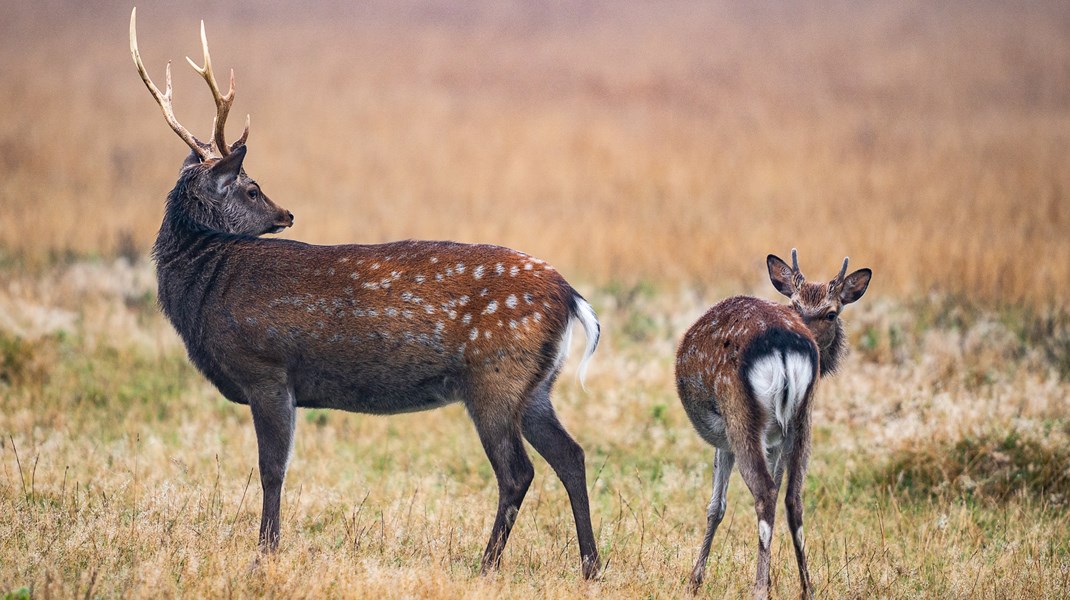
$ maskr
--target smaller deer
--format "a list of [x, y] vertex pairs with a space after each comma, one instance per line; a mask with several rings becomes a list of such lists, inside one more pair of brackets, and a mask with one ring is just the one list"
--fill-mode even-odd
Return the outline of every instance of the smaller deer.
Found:
[[773, 254], [767, 257], [768, 272], [775, 289], [792, 300], [790, 306], [751, 297], [733, 297], [717, 303], [688, 330], [679, 347], [676, 363], [676, 382], [680, 400], [699, 435], [716, 448], [713, 470], [713, 490], [707, 513], [707, 530], [690, 578], [690, 590], [695, 594], [702, 583], [712, 540], [725, 512], [727, 487], [732, 468], [738, 459], [740, 474], [754, 497], [758, 523], [759, 543], [754, 598], [768, 598], [771, 538], [777, 498], [785, 467], [789, 470], [785, 503], [799, 571], [803, 599], [812, 596], [804, 549], [802, 492], [810, 449], [811, 403], [819, 377], [835, 373], [846, 346], [840, 314], [844, 306], [860, 299], [870, 283], [871, 269], [864, 268], [845, 276], [849, 259], [845, 258], [839, 274], [829, 283], [807, 282], [798, 266], [797, 251], [792, 249], [792, 267]]

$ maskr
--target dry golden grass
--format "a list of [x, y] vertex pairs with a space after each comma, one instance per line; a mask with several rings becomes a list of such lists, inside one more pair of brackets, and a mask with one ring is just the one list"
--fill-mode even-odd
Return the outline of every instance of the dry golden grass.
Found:
[[[674, 395], [671, 364], [678, 336], [710, 303], [730, 293], [770, 294], [761, 257], [799, 247], [807, 274], [826, 278], [845, 254], [876, 272], [869, 294], [846, 314], [855, 351], [842, 375], [821, 385], [807, 497], [807, 535], [814, 581], [822, 597], [1064, 598], [1070, 595], [1067, 447], [1070, 443], [1070, 267], [1070, 11], [1061, 3], [950, 3], [550, 2], [320, 2], [300, 7], [279, 3], [148, 2], [139, 6], [140, 45], [147, 65], [159, 82], [167, 59], [175, 60], [176, 113], [193, 131], [207, 132], [212, 117], [206, 89], [181, 59], [197, 53], [197, 19], [205, 18], [217, 70], [238, 71], [237, 114], [253, 114], [248, 168], [274, 199], [298, 215], [291, 237], [324, 243], [436, 237], [502, 243], [554, 262], [596, 306], [605, 334], [583, 394], [569, 365], [555, 396], [562, 418], [586, 449], [596, 535], [608, 569], [600, 583], [580, 582], [572, 522], [563, 489], [542, 460], [497, 576], [476, 576], [497, 493], [489, 465], [461, 407], [387, 418], [303, 411], [285, 494], [282, 550], [252, 570], [260, 496], [248, 409], [226, 403], [187, 362], [177, 337], [155, 308], [153, 270], [145, 258], [184, 152], [135, 74], [126, 43], [129, 3], [0, 2], [0, 322], [0, 595], [31, 588], [34, 597], [680, 597], [702, 532], [712, 451], [695, 436]], [[704, 597], [741, 597], [750, 589], [755, 545], [752, 500], [734, 475], [726, 520], [715, 541]], [[790, 540], [778, 524], [774, 544], [774, 596], [798, 594]]]
[[[580, 581], [571, 515], [563, 488], [542, 459], [497, 576], [478, 578], [478, 561], [492, 518], [497, 486], [471, 425], [461, 406], [392, 418], [303, 410], [284, 496], [282, 551], [253, 570], [260, 501], [253, 432], [247, 408], [228, 403], [190, 367], [174, 334], [151, 304], [151, 264], [116, 262], [77, 263], [35, 276], [0, 270], [10, 283], [0, 291], [0, 309], [14, 317], [0, 329], [0, 433], [0, 592], [31, 588], [34, 596], [215, 597], [673, 597], [686, 595], [685, 583], [704, 525], [712, 452], [693, 432], [672, 391], [672, 355], [677, 336], [707, 305], [693, 295], [614, 287], [591, 290], [605, 333], [584, 393], [576, 385], [573, 359], [555, 394], [562, 419], [586, 448], [596, 536], [608, 568], [599, 583]], [[868, 298], [848, 312], [855, 349], [842, 375], [823, 383], [816, 408], [814, 452], [807, 488], [807, 534], [813, 578], [823, 597], [1063, 598], [1070, 590], [1070, 515], [1067, 511], [1070, 377], [1031, 339], [1017, 336], [1022, 320], [1008, 313], [956, 314], [953, 307], [932, 307], [936, 317], [926, 324], [915, 307]], [[756, 537], [752, 500], [735, 474], [725, 523], [716, 538], [704, 597], [746, 596], [753, 572]], [[780, 514], [774, 546], [774, 595], [783, 598], [798, 594], [793, 554]], [[997, 445], [991, 454], [1005, 480], [997, 493], [974, 453], [953, 451], [957, 444], [985, 445], [1012, 435], [1028, 453]], [[1062, 321], [1062, 340], [1070, 340], [1070, 323]]]
[[[1070, 290], [1070, 152], [1070, 22], [1064, 2], [1037, 2], [1028, 6], [964, 3], [777, 3], [762, 8], [749, 2], [581, 3], [327, 2], [297, 8], [284, 4], [147, 3], [140, 8], [142, 54], [154, 77], [162, 79], [165, 60], [174, 59], [178, 117], [195, 131], [209, 131], [212, 107], [203, 84], [181, 59], [198, 53], [197, 19], [206, 19], [218, 70], [237, 69], [239, 92], [235, 112], [253, 115], [249, 169], [298, 220], [288, 235], [316, 243], [373, 242], [410, 237], [503, 243], [532, 253], [583, 279], [660, 280], [737, 287], [757, 284], [761, 256], [799, 246], [807, 273], [826, 278], [845, 254], [875, 269], [874, 292], [906, 297], [935, 290], [956, 292], [994, 304], [1060, 302]], [[164, 123], [133, 69], [126, 46], [129, 3], [8, 2], [0, 32], [0, 50], [9, 58], [0, 69], [0, 251], [35, 262], [63, 253], [111, 254], [128, 237], [136, 250], [149, 248], [184, 147]]]

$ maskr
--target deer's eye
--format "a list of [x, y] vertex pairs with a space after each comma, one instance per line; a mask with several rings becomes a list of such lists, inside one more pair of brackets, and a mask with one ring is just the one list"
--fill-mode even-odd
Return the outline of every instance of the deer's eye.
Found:
[[250, 188], [248, 191], [248, 195], [251, 200], [257, 200], [260, 196], [259, 190], [256, 188]]
[[836, 319], [838, 315], [836, 311], [830, 311], [825, 315], [825, 319], [829, 321], [832, 321]]

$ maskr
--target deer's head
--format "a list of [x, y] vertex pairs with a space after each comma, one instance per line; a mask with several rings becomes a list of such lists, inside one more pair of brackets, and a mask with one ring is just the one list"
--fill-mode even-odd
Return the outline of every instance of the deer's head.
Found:
[[132, 11], [130, 25], [130, 43], [132, 56], [143, 81], [161, 108], [168, 124], [192, 150], [182, 166], [176, 190], [169, 201], [181, 203], [176, 208], [199, 225], [218, 231], [258, 236], [267, 233], [275, 233], [293, 224], [293, 214], [270, 200], [257, 183], [244, 172], [243, 163], [247, 150], [246, 142], [249, 131], [248, 117], [241, 137], [232, 144], [226, 144], [224, 136], [225, 123], [235, 96], [233, 70], [230, 77], [230, 88], [226, 94], [221, 94], [213, 72], [203, 21], [200, 30], [205, 65], [201, 67], [187, 57], [187, 61], [204, 78], [212, 92], [217, 109], [211, 144], [200, 141], [178, 122], [173, 112], [170, 62], [167, 66], [165, 91], [161, 92], [148, 76], [138, 50], [136, 34], [136, 8]]
[[859, 269], [846, 276], [848, 258], [844, 259], [840, 272], [834, 279], [826, 283], [806, 281], [799, 268], [796, 249], [792, 249], [792, 263], [790, 267], [780, 258], [771, 254], [767, 256], [767, 267], [772, 284], [782, 294], [790, 298], [793, 309], [799, 314], [814, 336], [824, 355], [826, 350], [841, 344], [842, 328], [840, 317], [843, 307], [860, 299], [868, 287], [872, 274], [869, 268]]

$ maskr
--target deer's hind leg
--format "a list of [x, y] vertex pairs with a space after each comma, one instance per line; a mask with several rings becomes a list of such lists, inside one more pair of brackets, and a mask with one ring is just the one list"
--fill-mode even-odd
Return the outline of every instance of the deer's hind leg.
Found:
[[492, 397], [478, 391], [466, 404], [497, 479], [499, 495], [498, 507], [490, 537], [481, 561], [481, 572], [485, 574], [499, 568], [502, 554], [524, 498], [534, 476], [534, 469], [524, 447], [520, 430], [520, 408], [522, 401], [520, 394]]
[[798, 426], [786, 451], [785, 462], [787, 463], [788, 477], [785, 501], [788, 523], [792, 538], [800, 578], [801, 596], [803, 599], [812, 597], [812, 590], [805, 553], [803, 525], [803, 503], [802, 496], [810, 449], [810, 425], [808, 415]]
[[585, 470], [585, 457], [583, 449], [562, 426], [550, 401], [549, 394], [554, 379], [550, 376], [536, 387], [522, 417], [522, 429], [524, 436], [547, 461], [561, 480], [568, 494], [577, 530], [577, 536], [581, 556], [583, 576], [588, 579], [596, 577], [601, 567], [592, 528]]
[[767, 462], [765, 453], [757, 439], [749, 439], [745, 442], [737, 445], [736, 457], [741, 475], [754, 497], [758, 524], [759, 541], [757, 566], [753, 597], [761, 599], [767, 598], [770, 578], [771, 542], [775, 516], [778, 486], [774, 481]]

